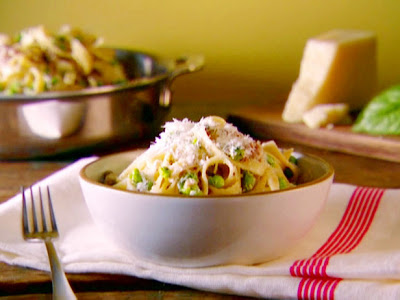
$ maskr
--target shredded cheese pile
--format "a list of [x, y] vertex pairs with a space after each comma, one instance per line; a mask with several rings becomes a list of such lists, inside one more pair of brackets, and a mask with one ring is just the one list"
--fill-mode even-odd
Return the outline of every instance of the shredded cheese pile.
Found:
[[219, 117], [212, 116], [201, 119], [198, 123], [185, 119], [181, 121], [174, 120], [165, 124], [164, 130], [151, 146], [143, 154], [138, 157], [118, 176], [114, 187], [136, 191], [166, 194], [180, 194], [192, 196], [253, 193], [277, 190], [294, 186], [298, 173], [298, 169], [295, 158], [291, 155], [292, 149], [283, 150], [279, 149], [274, 141], [270, 141], [262, 143], [238, 131], [236, 127]]

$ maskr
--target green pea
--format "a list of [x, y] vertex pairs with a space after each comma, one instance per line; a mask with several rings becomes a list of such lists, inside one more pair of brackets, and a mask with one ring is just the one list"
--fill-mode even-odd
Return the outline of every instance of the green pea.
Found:
[[159, 170], [159, 172], [163, 178], [167, 179], [168, 178], [171, 176], [171, 170], [167, 167], [160, 167]]
[[51, 78], [51, 85], [55, 85], [59, 83], [59, 78], [58, 78], [54, 76]]
[[287, 181], [283, 178], [281, 177], [278, 178], [279, 182], [279, 187], [280, 189], [284, 189], [288, 187]]
[[292, 178], [294, 175], [293, 171], [288, 167], [285, 167], [283, 171], [283, 172], [288, 179]]
[[19, 43], [22, 39], [22, 33], [18, 33], [15, 37], [14, 39], [16, 43]]
[[136, 184], [142, 182], [143, 180], [142, 176], [141, 176], [140, 172], [136, 167], [129, 176], [130, 179], [132, 183]]
[[254, 175], [250, 172], [246, 171], [243, 172], [242, 182], [242, 186], [243, 192], [247, 192], [251, 191], [254, 187], [256, 183], [256, 179]]
[[237, 147], [234, 149], [233, 156], [232, 158], [236, 161], [239, 161], [243, 159], [245, 153], [244, 149], [241, 148], [241, 147]]
[[[124, 79], [119, 79], [112, 82], [113, 85], [117, 85], [126, 84], [128, 81]], [[100, 82], [99, 81], [99, 85], [104, 85], [104, 83]]]
[[296, 157], [292, 156], [289, 157], [289, 162], [293, 164], [297, 165], [298, 162]]
[[222, 176], [218, 175], [212, 175], [214, 176], [210, 176], [208, 179], [209, 184], [217, 188], [222, 188], [225, 184], [224, 178]]
[[147, 190], [150, 191], [153, 185], [153, 182], [151, 181], [146, 181], [145, 185]]
[[273, 156], [269, 154], [267, 154], [267, 162], [270, 166], [274, 167], [272, 166], [275, 166], [275, 160]]
[[[195, 196], [202, 195], [202, 191], [200, 189], [198, 184], [199, 180], [196, 174], [194, 173], [186, 173], [185, 175], [181, 177], [178, 183], [178, 189], [180, 193], [186, 195], [191, 196]], [[191, 180], [188, 182], [186, 181]]]
[[68, 49], [67, 44], [68, 42], [66, 37], [61, 35], [55, 37], [55, 43], [58, 48], [64, 51], [66, 51]]
[[8, 92], [12, 95], [20, 93], [22, 90], [21, 84], [18, 82], [13, 82], [10, 86]]

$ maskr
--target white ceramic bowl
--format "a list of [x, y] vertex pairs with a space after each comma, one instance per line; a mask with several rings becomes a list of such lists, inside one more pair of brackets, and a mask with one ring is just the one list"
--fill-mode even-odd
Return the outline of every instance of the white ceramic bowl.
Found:
[[301, 183], [297, 187], [281, 191], [247, 195], [188, 197], [151, 194], [119, 190], [99, 183], [99, 179], [104, 171], [109, 170], [120, 173], [141, 151], [130, 151], [103, 157], [89, 164], [81, 170], [80, 179], [82, 190], [92, 217], [97, 225], [118, 244], [140, 258], [161, 264], [188, 267], [198, 267], [223, 264], [253, 264], [267, 261], [283, 255], [291, 248], [309, 231], [325, 204], [334, 174], [333, 169], [328, 163], [317, 157], [296, 153], [301, 171], [300, 178]]

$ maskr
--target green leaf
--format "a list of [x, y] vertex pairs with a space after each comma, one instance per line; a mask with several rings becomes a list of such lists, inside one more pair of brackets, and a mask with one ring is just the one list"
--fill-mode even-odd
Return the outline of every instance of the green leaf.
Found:
[[400, 135], [400, 85], [394, 86], [386, 90], [373, 98], [361, 112], [352, 128], [353, 132], [365, 133], [375, 135]]

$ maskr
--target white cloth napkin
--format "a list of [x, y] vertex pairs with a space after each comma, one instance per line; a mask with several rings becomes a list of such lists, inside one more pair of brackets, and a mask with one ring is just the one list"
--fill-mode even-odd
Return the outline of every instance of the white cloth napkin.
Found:
[[[37, 183], [41, 185], [50, 185], [54, 203], [54, 207], [61, 235], [55, 244], [67, 272], [100, 272], [132, 275], [209, 291], [264, 298], [293, 299], [400, 299], [400, 190], [359, 187], [335, 183], [332, 187], [327, 204], [317, 223], [305, 238], [287, 255], [276, 260], [253, 266], [232, 265], [202, 268], [177, 268], [155, 265], [136, 258], [116, 246], [96, 228], [91, 219], [81, 192], [78, 177], [80, 168], [95, 158], [83, 158]], [[47, 257], [43, 243], [28, 243], [23, 241], [21, 233], [21, 196], [17, 195], [0, 206], [0, 260], [9, 264], [49, 270]]]

